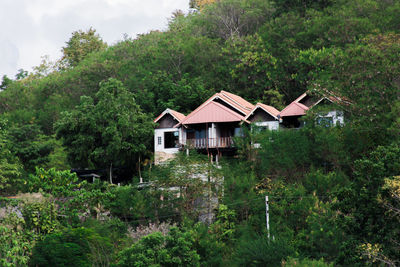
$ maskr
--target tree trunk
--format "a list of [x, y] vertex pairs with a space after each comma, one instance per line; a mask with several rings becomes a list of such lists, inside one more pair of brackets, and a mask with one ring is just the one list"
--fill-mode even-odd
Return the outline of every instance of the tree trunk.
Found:
[[139, 160], [138, 165], [138, 171], [139, 175], [140, 183], [143, 183], [143, 179], [141, 175], [141, 157], [139, 154], [139, 157], [138, 162]]
[[113, 184], [112, 179], [112, 163], [110, 164], [109, 175], [109, 179], [111, 184]]

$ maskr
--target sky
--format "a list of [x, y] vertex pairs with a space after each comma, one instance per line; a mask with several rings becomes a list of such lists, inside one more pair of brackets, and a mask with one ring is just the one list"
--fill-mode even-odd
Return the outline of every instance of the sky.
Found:
[[189, 0], [0, 0], [0, 77], [6, 74], [9, 78], [13, 78], [20, 68], [31, 72], [33, 67], [39, 65], [43, 56], [49, 56], [52, 61], [58, 60], [61, 56], [61, 49], [71, 36], [72, 32], [79, 30], [87, 30], [92, 26], [107, 44], [111, 45], [123, 39], [124, 34], [134, 38], [139, 34], [146, 33], [152, 30], [164, 30], [167, 26], [167, 21], [175, 10], [179, 9], [187, 12], [189, 5]]

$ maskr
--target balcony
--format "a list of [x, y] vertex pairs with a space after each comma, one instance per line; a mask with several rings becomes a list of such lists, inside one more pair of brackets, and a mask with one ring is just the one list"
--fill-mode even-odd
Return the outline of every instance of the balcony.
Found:
[[231, 137], [220, 137], [218, 138], [207, 138], [191, 139], [187, 139], [186, 142], [186, 146], [188, 146], [197, 149], [218, 148], [229, 148], [233, 147], [233, 138]]

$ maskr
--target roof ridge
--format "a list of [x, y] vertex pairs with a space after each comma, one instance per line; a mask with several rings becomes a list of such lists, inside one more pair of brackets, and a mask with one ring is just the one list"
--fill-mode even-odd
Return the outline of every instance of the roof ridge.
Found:
[[[245, 109], [247, 109], [252, 110], [253, 108], [255, 106], [240, 96], [223, 90], [222, 89], [220, 93], [224, 95], [224, 96], [228, 98], [232, 101], [236, 103], [238, 105]], [[234, 96], [239, 98], [245, 102], [247, 103], [245, 104], [250, 104], [252, 106], [254, 106], [252, 107], [248, 107], [244, 105], [243, 105], [236, 100], [232, 98], [233, 97], [229, 95], [234, 95]]]
[[265, 106], [271, 109], [276, 113], [278, 114], [276, 116], [281, 112], [273, 106], [269, 105], [259, 102], [258, 102], [256, 106], [258, 105], [263, 106]]
[[[164, 110], [158, 117], [153, 120], [154, 124], [155, 123], [164, 116], [164, 115], [169, 114], [175, 118], [179, 123], [185, 119], [187, 117], [184, 114], [177, 111], [173, 110], [169, 108], [168, 108]], [[175, 115], [183, 116], [183, 118], [180, 118]], [[173, 114], [176, 113], [178, 114]]]
[[[195, 123], [191, 120], [196, 120], [197, 116], [201, 116], [205, 115], [201, 112], [206, 112], [210, 109], [215, 111], [211, 111], [211, 115], [214, 114], [227, 114], [231, 117], [235, 119], [235, 121], [247, 121], [244, 116], [234, 111], [220, 103], [213, 101], [209, 101], [199, 109], [196, 110], [191, 113], [191, 116], [187, 116], [185, 120], [180, 123], [177, 124], [173, 127], [177, 127], [180, 125], [191, 124]], [[205, 123], [208, 121], [203, 121], [200, 123]], [[207, 122], [213, 122], [212, 118], [211, 120]], [[219, 108], [219, 113], [218, 111]], [[210, 118], [206, 119], [207, 120]]]
[[[272, 116], [276, 119], [278, 119], [277, 115], [278, 117], [279, 113], [281, 112], [272, 106], [261, 103], [262, 102], [257, 102], [257, 103], [251, 111], [246, 115], [245, 119], [247, 120], [254, 112], [257, 108], [260, 108]], [[272, 111], [274, 112], [271, 112], [270, 108], [274, 109]], [[272, 114], [275, 113], [277, 114]], [[264, 106], [266, 107], [263, 107]]]
[[169, 109], [170, 111], [176, 113], [176, 115], [182, 116], [185, 117], [187, 116], [182, 113], [175, 110]]
[[292, 103], [306, 110], [309, 110], [310, 108], [303, 104], [298, 102], [294, 102]]
[[209, 103], [211, 103], [215, 104], [219, 106], [228, 112], [234, 115], [235, 116], [239, 117], [244, 119], [245, 117], [241, 115], [236, 112], [235, 112], [221, 104], [217, 102], [212, 101]]
[[297, 98], [292, 102], [295, 102], [297, 103], [304, 98], [306, 95], [307, 97], [307, 92], [305, 92], [302, 94]]

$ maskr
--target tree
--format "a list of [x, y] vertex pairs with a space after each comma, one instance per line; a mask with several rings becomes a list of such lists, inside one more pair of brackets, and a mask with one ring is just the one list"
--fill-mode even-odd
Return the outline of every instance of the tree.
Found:
[[282, 13], [292, 11], [294, 10], [303, 14], [305, 13], [307, 9], [315, 8], [316, 9], [323, 9], [328, 6], [332, 4], [334, 1], [330, 0], [281, 0], [275, 0], [275, 5], [276, 3], [278, 13]]
[[98, 34], [96, 34], [96, 29], [91, 28], [85, 32], [81, 30], [76, 31], [72, 33], [72, 37], [66, 42], [66, 46], [62, 48], [63, 55], [62, 59], [67, 61], [70, 66], [75, 67], [81, 61], [89, 54], [93, 52], [105, 49], [107, 46]]
[[164, 237], [161, 232], [156, 232], [144, 237], [132, 246], [121, 251], [119, 255], [119, 261], [117, 266], [199, 266], [200, 257], [193, 248], [194, 238], [190, 231], [184, 232], [180, 231], [177, 227], [172, 227], [168, 235]]
[[7, 87], [14, 81], [6, 76], [8, 75], [3, 75], [1, 84], [0, 85], [0, 90], [4, 90], [8, 88]]
[[256, 32], [258, 28], [262, 25], [266, 17], [270, 17], [274, 10], [271, 4], [271, 2], [262, 0], [247, 0], [243, 1], [237, 0], [224, 0], [222, 1], [218, 1], [214, 4], [208, 5], [205, 6], [204, 15], [205, 23], [208, 27], [208, 30], [211, 35], [226, 40], [232, 38], [241, 37]]
[[289, 241], [279, 237], [277, 237], [273, 240], [268, 239], [265, 234], [253, 234], [251, 237], [240, 241], [237, 248], [234, 258], [235, 263], [239, 266], [279, 266], [283, 260], [284, 260], [289, 256], [294, 256], [295, 254], [294, 249]]
[[368, 142], [366, 149], [370, 150], [379, 145], [384, 145], [393, 140], [391, 129], [393, 123], [398, 117], [396, 102], [400, 97], [400, 84], [399, 80], [400, 70], [400, 34], [388, 34], [370, 35], [359, 42], [348, 46], [344, 49], [340, 48], [321, 49], [319, 50], [311, 49], [300, 53], [299, 61], [309, 66], [309, 88], [324, 96], [338, 98], [337, 104], [350, 115], [349, 122], [355, 130], [361, 132]]
[[15, 79], [17, 80], [21, 80], [27, 77], [28, 75], [28, 71], [27, 71], [23, 69], [19, 69], [17, 74], [15, 75]]
[[47, 170], [37, 167], [35, 174], [30, 174], [26, 180], [26, 186], [29, 192], [37, 192], [42, 191], [51, 194], [56, 197], [63, 197], [68, 196], [73, 193], [73, 191], [80, 189], [84, 183], [80, 183], [75, 173], [72, 173], [68, 170], [62, 171], [58, 171], [54, 168]]
[[279, 103], [279, 98], [282, 98], [279, 93], [276, 83], [277, 78], [276, 65], [277, 59], [270, 54], [265, 44], [258, 34], [254, 34], [241, 38], [234, 39], [226, 41], [226, 47], [223, 48], [223, 52], [228, 60], [231, 69], [230, 73], [233, 79], [235, 88], [232, 90], [238, 90], [243, 97], [252, 101], [262, 101], [267, 104], [277, 104], [277, 108], [281, 107], [283, 103]]
[[1, 194], [9, 189], [14, 184], [18, 181], [21, 176], [22, 167], [18, 160], [4, 144], [4, 140], [0, 140], [0, 186]]
[[353, 180], [349, 186], [340, 189], [337, 194], [338, 202], [334, 205], [340, 212], [340, 216], [338, 221], [339, 225], [345, 232], [348, 237], [347, 242], [342, 242], [341, 253], [337, 260], [340, 264], [351, 265], [360, 261], [360, 256], [366, 256], [364, 260], [369, 261], [376, 260], [373, 256], [378, 254], [383, 255], [380, 259], [388, 259], [397, 264], [389, 266], [396, 266], [400, 260], [398, 252], [399, 246], [399, 217], [397, 212], [398, 208], [398, 177], [394, 177], [400, 173], [400, 148], [399, 144], [394, 143], [386, 147], [381, 146], [364, 158], [356, 161]]
[[100, 84], [100, 89], [97, 93], [94, 99], [90, 97], [86, 96], [81, 97], [81, 102], [74, 111], [62, 113], [61, 119], [57, 122], [56, 127], [57, 137], [62, 139], [63, 143], [66, 148], [69, 158], [73, 166], [84, 168], [100, 168], [116, 166], [134, 166], [138, 157], [144, 153], [149, 147], [148, 145], [153, 132], [153, 124], [150, 116], [142, 112], [140, 106], [136, 103], [134, 95], [128, 91], [120, 81], [112, 78]]
[[44, 240], [37, 242], [33, 250], [32, 257], [30, 263], [33, 266], [109, 266], [110, 262], [109, 255], [111, 251], [111, 245], [109, 240], [99, 235], [93, 229], [81, 227], [79, 228], [67, 229], [62, 232], [50, 234], [45, 237]]
[[0, 190], [0, 194], [8, 192], [8, 191], [12, 185], [15, 185], [21, 176], [22, 172], [22, 166], [19, 161], [17, 157], [10, 151], [9, 146], [9, 141], [7, 138], [7, 128], [6, 124], [7, 124], [5, 120], [0, 120]]
[[30, 231], [22, 230], [21, 227], [23, 220], [11, 212], [6, 217], [0, 218], [0, 265], [5, 267], [18, 266], [27, 266], [32, 248], [35, 235]]
[[34, 168], [42, 166], [48, 162], [50, 153], [54, 150], [54, 140], [44, 135], [43, 134], [38, 125], [32, 124], [27, 124], [20, 126], [14, 126], [9, 129], [8, 133], [10, 141], [9, 148], [10, 150], [14, 151], [15, 155], [19, 158], [24, 167], [27, 172], [32, 172], [36, 169]]
[[199, 9], [197, 10], [202, 10], [205, 6], [216, 2], [216, 0], [190, 0], [189, 6], [191, 7], [189, 8]]

